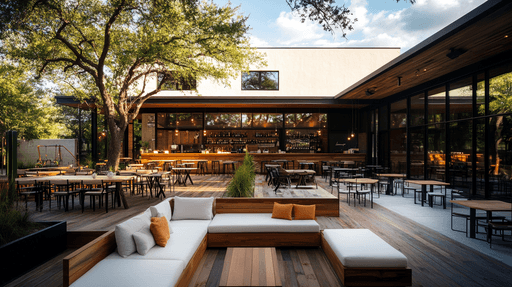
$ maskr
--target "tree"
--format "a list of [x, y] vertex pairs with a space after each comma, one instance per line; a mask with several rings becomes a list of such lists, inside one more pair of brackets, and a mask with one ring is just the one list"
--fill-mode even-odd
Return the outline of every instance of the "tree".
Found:
[[[121, 141], [128, 124], [136, 118], [143, 103], [149, 98], [159, 92], [164, 84], [175, 79], [202, 79], [209, 77], [228, 85], [227, 79], [235, 76], [241, 71], [247, 71], [250, 63], [259, 63], [262, 57], [250, 47], [247, 32], [246, 17], [237, 14], [237, 9], [229, 6], [222, 7], [197, 0], [107, 0], [103, 1], [95, 0], [72, 1], [60, 0], [19, 0], [0, 6], [2, 17], [8, 23], [1, 26], [4, 48], [14, 58], [28, 59], [37, 67], [40, 75], [51, 76], [54, 81], [65, 81], [74, 85], [80, 85], [83, 89], [97, 92], [84, 94], [82, 99], [94, 96], [96, 104], [104, 110], [111, 139], [109, 143], [108, 165], [117, 168], [121, 149]], [[155, 89], [150, 90], [151, 82], [156, 82], [157, 75], [162, 75]]]
[[[342, 33], [342, 37], [346, 38], [346, 30], [353, 30], [353, 25], [357, 20], [357, 18], [351, 19], [352, 13], [345, 5], [338, 6], [335, 4], [335, 0], [286, 0], [286, 2], [292, 10], [298, 12], [302, 22], [303, 22], [307, 19], [320, 24], [324, 30], [334, 34], [336, 29], [340, 29]], [[416, 0], [403, 0], [414, 4]], [[400, 2], [402, 0], [396, 0], [396, 2]]]
[[[512, 117], [510, 114], [512, 111], [512, 73], [506, 73], [490, 79], [489, 90], [489, 113], [498, 115], [491, 119], [492, 131], [494, 131], [494, 144], [491, 149], [495, 163], [493, 174], [498, 175], [500, 171], [501, 160], [499, 153], [500, 147], [503, 143], [512, 140], [512, 134], [511, 127]], [[483, 104], [480, 109], [486, 109]]]
[[48, 92], [36, 81], [32, 77], [23, 66], [16, 66], [6, 61], [0, 62], [0, 136], [9, 130], [17, 130], [19, 139], [52, 138], [57, 138], [68, 133], [68, 131], [63, 124], [63, 120], [60, 116], [60, 107], [54, 106], [54, 100]]

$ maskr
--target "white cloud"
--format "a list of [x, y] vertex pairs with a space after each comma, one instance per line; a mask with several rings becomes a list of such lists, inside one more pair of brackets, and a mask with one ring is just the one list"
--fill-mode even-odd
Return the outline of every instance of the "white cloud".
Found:
[[[366, 0], [352, 0], [349, 7], [354, 17], [359, 20], [354, 24], [354, 31], [346, 31], [348, 40], [340, 37], [341, 31], [337, 32], [335, 37], [324, 31], [320, 25], [309, 21], [302, 23], [299, 18], [291, 13], [281, 12], [275, 23], [281, 35], [277, 41], [279, 45], [296, 46], [316, 46], [333, 47], [356, 46], [365, 47], [369, 46], [378, 47], [401, 47], [404, 52], [443, 28], [483, 3], [486, 0], [417, 0], [415, 4], [407, 8], [396, 11], [376, 10], [370, 6]], [[393, 3], [388, 1], [391, 9]]]
[[301, 19], [295, 14], [291, 12], [281, 12], [275, 23], [277, 27], [281, 33], [281, 37], [278, 39], [279, 44], [286, 45], [303, 45], [324, 37], [323, 29], [317, 24], [307, 21], [301, 24]]
[[271, 46], [267, 41], [259, 38], [255, 36], [250, 36], [250, 43], [251, 47], [267, 47]]

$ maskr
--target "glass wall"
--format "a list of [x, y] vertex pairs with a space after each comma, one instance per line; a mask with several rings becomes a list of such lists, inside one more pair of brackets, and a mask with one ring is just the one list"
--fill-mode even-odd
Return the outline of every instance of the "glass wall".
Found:
[[407, 99], [390, 104], [390, 150], [391, 172], [394, 173], [406, 173], [406, 162], [407, 140], [406, 132], [407, 116]]
[[[440, 86], [410, 95], [410, 107], [407, 111], [407, 100], [401, 100], [379, 108], [380, 113], [386, 112], [386, 108], [389, 107], [389, 124], [385, 116], [378, 117], [377, 110], [368, 110], [369, 116], [373, 113], [372, 122], [368, 125], [372, 138], [375, 132], [383, 136], [372, 139], [371, 143], [376, 146], [386, 140], [386, 132], [389, 131], [389, 152], [392, 172], [408, 173], [409, 178], [421, 179], [426, 178], [449, 182], [452, 188], [468, 192], [476, 196], [494, 197], [512, 195], [512, 63], [456, 79]], [[387, 161], [384, 149], [378, 148], [380, 161]], [[407, 116], [409, 116], [410, 127], [406, 128]], [[381, 128], [378, 128], [377, 120], [382, 121]], [[410, 163], [405, 166], [408, 158]]]

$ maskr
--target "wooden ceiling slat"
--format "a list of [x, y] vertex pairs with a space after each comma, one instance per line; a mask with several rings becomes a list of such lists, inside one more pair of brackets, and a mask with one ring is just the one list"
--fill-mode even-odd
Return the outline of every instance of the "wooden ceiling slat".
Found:
[[[340, 98], [345, 99], [382, 99], [414, 87], [470, 65], [512, 49], [512, 10], [497, 16], [503, 11], [498, 11], [487, 16], [479, 21], [428, 49], [368, 81], [353, 89]], [[452, 61], [446, 56], [451, 48], [462, 48], [468, 51]], [[368, 88], [374, 88], [376, 92], [370, 96], [365, 96]], [[401, 77], [401, 86], [398, 86], [398, 77]], [[504, 35], [510, 35], [506, 39]]]

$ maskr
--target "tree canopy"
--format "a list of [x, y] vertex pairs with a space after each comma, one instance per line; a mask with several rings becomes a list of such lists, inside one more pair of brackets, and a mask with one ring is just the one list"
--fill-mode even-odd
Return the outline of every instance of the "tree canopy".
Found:
[[[112, 139], [109, 148], [109, 166], [117, 166], [121, 147], [120, 143], [128, 123], [135, 119], [144, 101], [161, 90], [162, 85], [176, 79], [192, 79], [197, 80], [211, 78], [227, 84], [229, 78], [237, 76], [242, 71], [247, 71], [250, 63], [260, 63], [261, 57], [249, 44], [247, 18], [237, 13], [237, 9], [230, 6], [220, 7], [214, 3], [195, 0], [104, 0], [67, 1], [63, 0], [17, 0], [10, 6], [0, 7], [11, 15], [2, 28], [3, 47], [12, 58], [27, 59], [37, 68], [39, 75], [51, 77], [53, 81], [66, 82], [80, 90], [97, 91], [92, 93], [80, 93], [85, 97], [95, 97], [95, 103], [104, 110]], [[158, 74], [161, 79], [154, 89]]]
[[[354, 30], [352, 25], [357, 21], [357, 18], [353, 18], [353, 14], [351, 12], [344, 4], [339, 6], [337, 5], [335, 0], [285, 0], [291, 9], [293, 11], [297, 12], [303, 23], [308, 19], [321, 25], [325, 31], [335, 34], [340, 29], [342, 37], [346, 37], [346, 31]], [[414, 4], [416, 0], [403, 0]], [[400, 2], [402, 0], [396, 0], [396, 2]]]
[[42, 139], [49, 138], [58, 138], [67, 135], [68, 131], [63, 124], [63, 118], [61, 117], [60, 108], [52, 104], [54, 100], [51, 93], [45, 89], [22, 67], [13, 65], [5, 61], [0, 63], [0, 136], [9, 130], [17, 130], [19, 137], [28, 140], [38, 138]]

